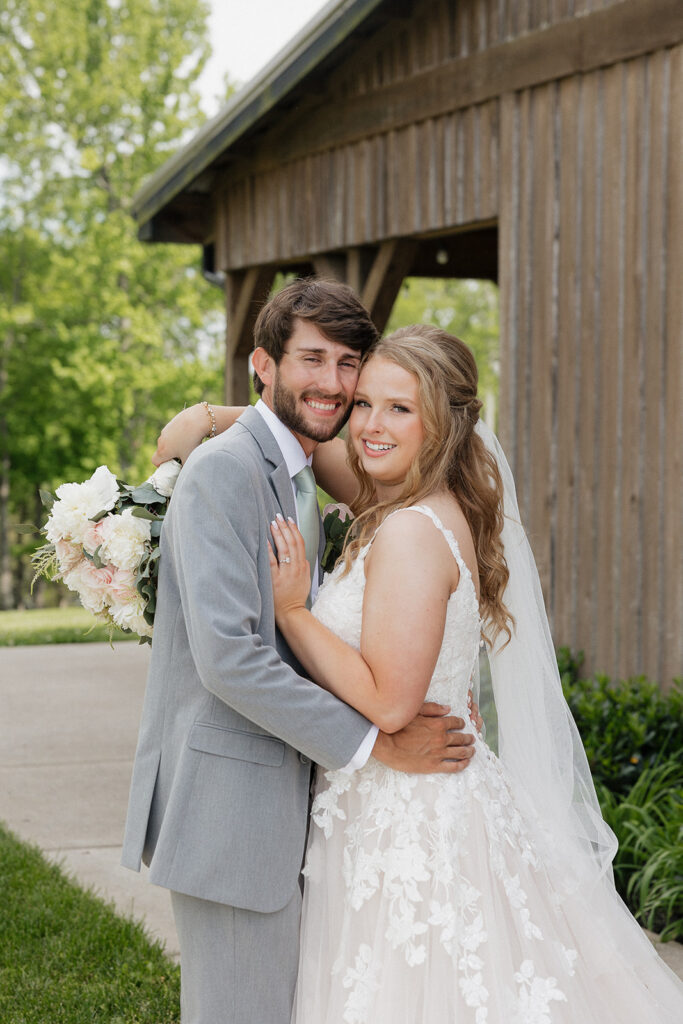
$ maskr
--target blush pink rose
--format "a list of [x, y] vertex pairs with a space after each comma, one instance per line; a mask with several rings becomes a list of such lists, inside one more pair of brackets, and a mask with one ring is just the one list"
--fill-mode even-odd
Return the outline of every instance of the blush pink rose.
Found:
[[58, 560], [60, 573], [64, 574], [73, 569], [83, 558], [82, 549], [79, 544], [74, 544], [65, 540], [57, 540], [55, 543], [55, 551]]
[[110, 593], [111, 597], [110, 613], [114, 622], [123, 629], [131, 630], [141, 636], [152, 636], [152, 627], [144, 620], [145, 599], [140, 595], [135, 586], [136, 574], [129, 570], [117, 570], [114, 576]]
[[344, 522], [348, 519], [354, 519], [353, 513], [349, 506], [343, 503], [329, 503], [324, 507], [322, 515], [323, 519], [329, 514], [337, 510], [339, 514], [341, 521]]
[[112, 605], [122, 605], [136, 600], [139, 596], [135, 586], [136, 576], [135, 572], [128, 570], [117, 569], [114, 573], [110, 592]]
[[63, 579], [67, 587], [76, 593], [84, 607], [95, 614], [105, 611], [109, 604], [109, 597], [114, 576], [114, 567], [108, 566], [98, 569], [86, 559], [84, 559], [70, 571], [64, 574]]
[[102, 533], [104, 519], [96, 523], [89, 522], [83, 534], [82, 545], [85, 550], [88, 554], [93, 555], [99, 546], [100, 547], [103, 541]]

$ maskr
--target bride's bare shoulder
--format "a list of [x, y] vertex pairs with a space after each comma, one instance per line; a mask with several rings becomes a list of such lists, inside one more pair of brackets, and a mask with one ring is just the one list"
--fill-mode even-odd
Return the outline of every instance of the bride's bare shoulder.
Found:
[[417, 567], [423, 572], [430, 572], [450, 578], [454, 569], [450, 559], [443, 557], [448, 552], [445, 538], [429, 516], [415, 508], [407, 508], [398, 510], [386, 518], [376, 533], [366, 561], [366, 573], [374, 566], [384, 566], [389, 562], [399, 562], [408, 570], [410, 566]]

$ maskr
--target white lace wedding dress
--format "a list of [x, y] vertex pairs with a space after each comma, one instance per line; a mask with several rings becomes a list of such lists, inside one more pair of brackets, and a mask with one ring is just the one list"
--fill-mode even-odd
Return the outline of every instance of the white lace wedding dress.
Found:
[[[568, 895], [557, 869], [540, 858], [531, 815], [525, 815], [523, 794], [516, 794], [503, 765], [479, 736], [475, 755], [464, 772], [453, 775], [409, 775], [390, 770], [371, 758], [365, 768], [352, 775], [331, 771], [318, 773], [306, 865], [300, 965], [292, 1024], [610, 1024], [682, 1024], [683, 991], [614, 894], [617, 927], [598, 918], [579, 894]], [[418, 507], [444, 535], [460, 569], [460, 582], [449, 600], [443, 643], [426, 698], [447, 704], [468, 723], [467, 693], [480, 642], [480, 618], [473, 581], [453, 536], [426, 506]], [[352, 646], [359, 648], [367, 547], [362, 549], [349, 574], [339, 580], [339, 570], [326, 579], [313, 609], [317, 618]]]

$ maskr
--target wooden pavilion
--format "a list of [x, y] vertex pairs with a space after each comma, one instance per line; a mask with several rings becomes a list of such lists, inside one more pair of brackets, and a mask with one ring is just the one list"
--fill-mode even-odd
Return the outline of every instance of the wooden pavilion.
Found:
[[334, 275], [351, 283], [383, 329], [404, 276], [487, 277], [499, 283], [501, 299], [500, 434], [515, 470], [520, 502], [542, 577], [555, 642], [586, 651], [586, 668], [622, 677], [643, 672], [665, 684], [683, 673], [683, 367], [681, 260], [682, 218], [683, 2], [672, 0], [334, 0], [274, 60], [141, 189], [134, 204], [144, 240], [202, 244], [206, 270], [225, 274], [227, 317], [226, 395], [244, 401], [254, 317], [278, 270]]

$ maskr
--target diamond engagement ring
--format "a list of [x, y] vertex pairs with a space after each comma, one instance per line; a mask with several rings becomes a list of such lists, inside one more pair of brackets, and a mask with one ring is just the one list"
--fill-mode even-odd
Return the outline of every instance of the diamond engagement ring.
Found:
[[280, 560], [280, 563], [289, 564], [291, 561], [291, 559], [288, 555]]

